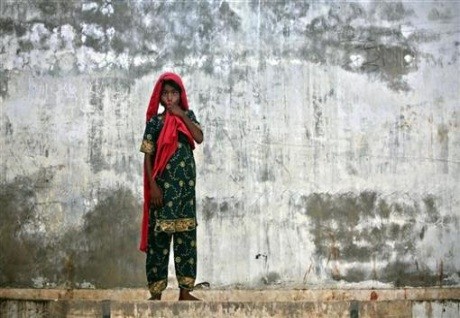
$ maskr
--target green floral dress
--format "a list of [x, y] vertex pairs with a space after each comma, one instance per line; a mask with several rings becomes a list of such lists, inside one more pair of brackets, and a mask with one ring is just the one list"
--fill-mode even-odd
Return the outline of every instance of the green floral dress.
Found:
[[[192, 290], [195, 282], [197, 261], [196, 248], [196, 204], [195, 191], [196, 169], [192, 149], [185, 136], [179, 133], [177, 150], [168, 162], [163, 172], [155, 178], [163, 193], [163, 207], [159, 208], [151, 207], [149, 215], [148, 246], [146, 261], [146, 272], [149, 289], [152, 295], [160, 294], [166, 288], [168, 279], [168, 266], [171, 241], [174, 237], [174, 259], [177, 279], [180, 288]], [[164, 123], [164, 115], [156, 115], [147, 123], [141, 147], [142, 152], [150, 154], [155, 158], [156, 144]], [[196, 125], [200, 125], [192, 111], [185, 113]]]

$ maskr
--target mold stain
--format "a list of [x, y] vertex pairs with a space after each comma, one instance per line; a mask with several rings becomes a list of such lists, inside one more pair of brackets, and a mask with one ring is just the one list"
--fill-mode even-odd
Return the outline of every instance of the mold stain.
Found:
[[244, 211], [242, 202], [238, 199], [234, 197], [230, 197], [223, 200], [207, 196], [202, 199], [201, 206], [201, 214], [205, 222], [209, 222], [214, 219], [219, 218], [235, 218], [240, 219], [244, 217]]
[[316, 63], [338, 65], [348, 71], [377, 75], [382, 81], [387, 82], [389, 88], [398, 91], [406, 91], [411, 89], [402, 77], [408, 73], [416, 71], [415, 57], [417, 56], [416, 41], [404, 40], [400, 30], [389, 27], [361, 26], [359, 23], [352, 26], [352, 22], [362, 18], [369, 19], [376, 15], [381, 15], [380, 19], [395, 20], [400, 20], [411, 14], [411, 10], [405, 11], [403, 5], [395, 6], [387, 6], [380, 10], [368, 12], [358, 4], [346, 4], [342, 5], [333, 5], [327, 14], [314, 18], [307, 27], [304, 35], [306, 44], [299, 52], [303, 57]]
[[[383, 197], [372, 190], [358, 194], [348, 193], [333, 195], [326, 193], [315, 193], [303, 197], [294, 204], [293, 208], [298, 211], [305, 211], [306, 215], [311, 218], [312, 225], [310, 230], [316, 249], [316, 258], [325, 260], [330, 270], [330, 274], [333, 279], [355, 282], [371, 279], [376, 279], [383, 282], [390, 282], [398, 286], [408, 285], [413, 286], [431, 286], [442, 283], [443, 279], [439, 278], [440, 273], [433, 273], [417, 256], [416, 246], [418, 241], [422, 240], [428, 227], [435, 225], [441, 216], [438, 210], [436, 197], [429, 195], [422, 197], [420, 201], [404, 198], [403, 203], [399, 197]], [[377, 262], [388, 262], [387, 266], [383, 269], [373, 268], [369, 271], [365, 264], [373, 264]], [[358, 264], [349, 269], [345, 270], [339, 265], [349, 263]], [[408, 259], [416, 259], [415, 263]], [[420, 226], [421, 222], [426, 226]], [[445, 272], [441, 276], [446, 277]]]
[[37, 199], [35, 194], [34, 183], [32, 179], [24, 177], [18, 177], [13, 182], [6, 184], [2, 184], [0, 188], [0, 219], [2, 220], [0, 224], [0, 239], [2, 246], [2, 252], [0, 258], [0, 286], [15, 286], [20, 287], [27, 286], [30, 282], [30, 276], [35, 274], [33, 270], [36, 256], [38, 257], [37, 251], [43, 247], [39, 237], [28, 234], [25, 229], [27, 224], [33, 224], [37, 219]]
[[43, 177], [18, 177], [14, 181], [0, 185], [0, 219], [0, 239], [2, 243], [2, 252], [0, 256], [0, 287], [45, 287], [62, 286], [69, 289], [89, 285], [101, 288], [110, 288], [122, 286], [131, 287], [139, 287], [144, 285], [144, 255], [138, 249], [141, 207], [130, 190], [120, 188], [112, 189], [102, 192], [97, 196], [99, 203], [85, 215], [82, 227], [67, 228], [63, 236], [48, 238], [40, 229], [40, 218], [36, 193], [40, 188]]
[[119, 188], [104, 191], [98, 195], [99, 202], [93, 209], [85, 215], [83, 227], [76, 233], [77, 237], [66, 236], [62, 239], [68, 244], [64, 246], [72, 246], [71, 252], [76, 256], [73, 260], [74, 264], [75, 278], [77, 282], [87, 281], [100, 288], [111, 288], [119, 286], [133, 287], [144, 285], [144, 255], [138, 249], [141, 205], [134, 197], [130, 190]]

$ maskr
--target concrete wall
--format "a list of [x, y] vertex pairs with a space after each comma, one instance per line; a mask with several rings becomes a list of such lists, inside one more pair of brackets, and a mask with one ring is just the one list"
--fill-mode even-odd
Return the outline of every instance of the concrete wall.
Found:
[[459, 176], [460, 160], [459, 107], [460, 3], [453, 1], [417, 1], [403, 2], [199, 1], [7, 1], [0, 2], [1, 72], [0, 91], [1, 101], [0, 286], [48, 286], [68, 284], [83, 287], [144, 286], [144, 255], [137, 251], [142, 198], [142, 154], [138, 151], [144, 127], [145, 111], [155, 79], [165, 70], [181, 73], [188, 91], [190, 103], [204, 127], [205, 142], [196, 149], [197, 171], [199, 278], [217, 286], [328, 286], [354, 283], [360, 286], [427, 286], [459, 284]]

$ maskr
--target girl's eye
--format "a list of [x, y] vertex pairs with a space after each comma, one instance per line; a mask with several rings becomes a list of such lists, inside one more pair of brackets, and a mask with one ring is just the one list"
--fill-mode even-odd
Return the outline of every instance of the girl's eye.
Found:
[[179, 95], [179, 92], [177, 91], [163, 91], [162, 93], [161, 91], [161, 95], [162, 97], [166, 97], [170, 95], [171, 95], [175, 97]]

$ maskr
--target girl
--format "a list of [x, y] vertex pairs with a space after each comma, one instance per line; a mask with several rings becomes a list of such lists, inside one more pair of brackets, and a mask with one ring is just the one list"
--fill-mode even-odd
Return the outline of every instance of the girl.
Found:
[[[196, 275], [196, 213], [195, 182], [196, 172], [193, 151], [195, 142], [199, 144], [203, 141], [203, 134], [200, 125], [193, 112], [189, 109], [185, 89], [179, 76], [173, 73], [164, 73], [158, 80], [154, 88], [147, 111], [147, 122], [141, 148], [144, 153], [144, 208], [140, 249], [146, 253], [146, 270], [148, 285], [152, 300], [160, 300], [162, 291], [167, 287], [169, 254], [172, 239], [173, 243], [175, 269], [180, 291], [179, 300], [199, 300], [189, 293], [194, 287]], [[158, 114], [159, 103], [166, 109], [162, 114]]]

